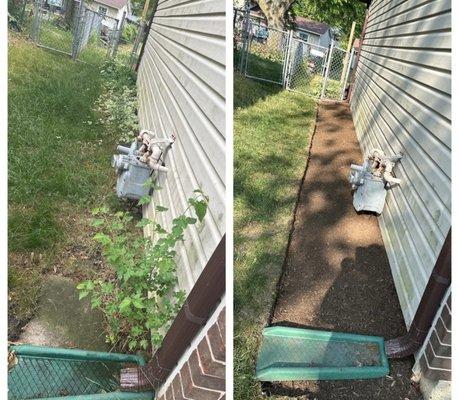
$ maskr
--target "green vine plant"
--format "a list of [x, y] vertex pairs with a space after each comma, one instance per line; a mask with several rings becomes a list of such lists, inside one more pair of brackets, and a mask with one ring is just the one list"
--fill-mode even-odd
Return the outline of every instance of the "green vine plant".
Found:
[[[208, 199], [201, 190], [195, 190], [183, 213], [172, 220], [171, 228], [167, 230], [157, 222], [144, 218], [135, 224], [136, 232], [132, 231], [133, 216], [121, 210], [111, 215], [109, 208], [105, 206], [94, 209], [92, 225], [98, 230], [94, 238], [101, 246], [103, 255], [114, 272], [114, 278], [103, 280], [89, 280], [81, 282], [77, 287], [80, 300], [89, 296], [92, 309], [101, 309], [105, 317], [107, 342], [120, 350], [148, 350], [151, 343], [155, 348], [161, 344], [163, 337], [185, 300], [185, 291], [177, 289], [176, 244], [184, 240], [184, 233], [190, 226], [203, 221], [207, 211]], [[137, 231], [148, 225], [155, 231], [154, 240], [145, 237]], [[145, 204], [151, 201], [150, 195], [140, 199], [139, 204]], [[167, 211], [166, 207], [156, 205], [155, 210], [159, 213]]]

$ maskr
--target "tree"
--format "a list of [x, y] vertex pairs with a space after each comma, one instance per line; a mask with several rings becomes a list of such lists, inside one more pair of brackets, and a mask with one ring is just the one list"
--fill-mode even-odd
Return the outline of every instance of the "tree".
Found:
[[316, 21], [323, 22], [339, 30], [344, 38], [348, 36], [351, 28], [352, 22], [356, 20], [356, 37], [360, 36], [364, 21], [366, 7], [364, 3], [358, 0], [255, 0], [267, 18], [268, 26], [280, 29], [284, 29], [286, 24], [290, 24], [295, 16], [302, 16]]
[[353, 21], [356, 21], [355, 37], [359, 37], [363, 27], [366, 5], [362, 2], [358, 0], [296, 0], [292, 6], [291, 9], [293, 15], [306, 17], [320, 22], [324, 22], [334, 28], [338, 28], [341, 33], [342, 39], [346, 40], [350, 32]]
[[145, 3], [145, 0], [131, 0], [132, 13], [135, 15], [140, 17], [142, 13], [143, 8]]
[[260, 8], [263, 12], [267, 19], [268, 26], [279, 29], [283, 29], [286, 21], [286, 15], [295, 0], [257, 0], [256, 2]]

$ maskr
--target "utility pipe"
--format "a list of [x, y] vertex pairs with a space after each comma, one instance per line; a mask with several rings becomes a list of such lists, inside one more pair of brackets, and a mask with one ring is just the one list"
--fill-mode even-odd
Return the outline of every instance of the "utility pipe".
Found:
[[385, 346], [386, 355], [390, 358], [403, 358], [414, 354], [423, 344], [427, 336], [439, 307], [451, 283], [451, 229], [450, 229], [441, 250], [424, 292], [407, 335], [386, 341]]

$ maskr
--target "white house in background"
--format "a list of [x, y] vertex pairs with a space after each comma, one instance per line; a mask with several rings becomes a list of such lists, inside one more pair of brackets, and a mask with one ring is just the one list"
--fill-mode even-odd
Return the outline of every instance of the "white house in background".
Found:
[[115, 26], [115, 22], [118, 26], [123, 16], [123, 13], [126, 12], [126, 16], [131, 14], [131, 6], [129, 0], [93, 0], [89, 2], [89, 8], [110, 18], [104, 19], [103, 24], [112, 30]]
[[329, 25], [325, 23], [312, 20], [302, 17], [297, 16], [294, 21], [294, 26], [295, 34], [301, 39], [309, 43], [318, 45], [324, 47], [328, 48], [331, 44], [333, 40], [333, 32]]
[[[333, 29], [328, 24], [308, 19], [303, 17], [297, 16], [293, 21], [295, 36], [311, 44], [321, 46], [327, 48], [330, 46], [334, 39]], [[250, 8], [250, 15], [252, 23], [252, 28], [254, 35], [260, 39], [266, 40], [269, 33], [267, 29], [268, 23], [265, 15], [257, 3], [251, 3]]]

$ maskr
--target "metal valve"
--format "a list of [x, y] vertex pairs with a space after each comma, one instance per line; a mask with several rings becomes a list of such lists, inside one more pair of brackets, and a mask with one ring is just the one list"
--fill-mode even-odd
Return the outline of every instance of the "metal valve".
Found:
[[351, 188], [354, 192], [353, 204], [356, 211], [367, 211], [381, 214], [384, 207], [387, 190], [394, 185], [400, 184], [402, 181], [394, 176], [393, 171], [396, 164], [403, 156], [402, 153], [390, 156], [386, 156], [382, 150], [374, 149], [369, 152], [362, 165], [351, 164], [351, 171], [349, 177], [349, 181], [351, 184]]
[[120, 154], [114, 155], [112, 159], [112, 164], [118, 176], [116, 189], [118, 197], [138, 200], [143, 196], [149, 194], [150, 187], [146, 187], [145, 183], [155, 171], [158, 173], [168, 173], [168, 168], [163, 165], [168, 150], [173, 144], [175, 137], [160, 139], [156, 139], [156, 135], [152, 131], [142, 130], [130, 147], [118, 145], [117, 150]]

